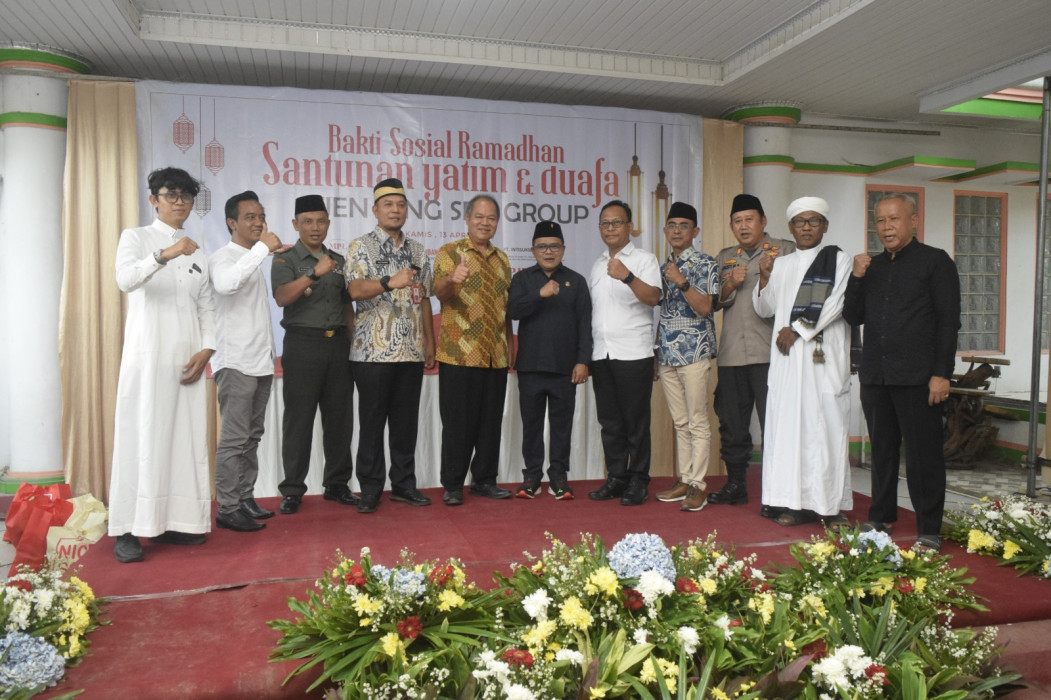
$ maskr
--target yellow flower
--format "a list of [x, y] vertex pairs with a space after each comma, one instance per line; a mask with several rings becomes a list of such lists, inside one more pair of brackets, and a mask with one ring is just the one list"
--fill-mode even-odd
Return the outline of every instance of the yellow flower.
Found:
[[822, 617], [827, 616], [827, 610], [822, 600], [819, 596], [812, 594], [808, 594], [803, 599], [804, 605], [814, 611], [818, 615]]
[[549, 651], [544, 654], [544, 658], [546, 662], [551, 662], [555, 660], [555, 653]]
[[920, 593], [924, 590], [926, 586], [928, 581], [926, 577], [917, 577], [914, 582], [914, 590], [916, 593]]
[[544, 568], [544, 564], [542, 560], [539, 560], [532, 565], [531, 570], [534, 573], [538, 573], [538, 574], [542, 572]]
[[608, 567], [603, 567], [590, 574], [586, 588], [588, 593], [593, 595], [598, 592], [602, 593], [607, 597], [614, 597], [619, 589], [619, 583], [616, 574]]
[[588, 611], [584, 609], [579, 600], [576, 596], [572, 596], [563, 603], [560, 613], [560, 618], [567, 626], [574, 627], [585, 632], [590, 627], [593, 621], [593, 617]]
[[354, 596], [353, 607], [359, 616], [366, 616], [379, 612], [383, 604], [381, 600], [372, 600], [369, 595], [364, 593]]
[[381, 638], [382, 652], [393, 659], [403, 648], [398, 633], [393, 631], [388, 633]]
[[916, 557], [916, 553], [910, 549], [899, 549], [899, 554], [906, 560], [912, 560]]
[[79, 655], [82, 651], [80, 639], [79, 635], [72, 635], [69, 640], [69, 651], [65, 654], [66, 658], [73, 658]]
[[359, 621], [359, 626], [364, 627], [368, 627], [372, 624], [372, 619], [368, 617], [362, 617]]
[[793, 641], [789, 639], [785, 639], [784, 641], [784, 645], [787, 649], [791, 650], [795, 650], [796, 646]]
[[675, 693], [677, 688], [677, 682], [679, 671], [679, 667], [674, 663], [664, 659], [656, 658], [651, 656], [644, 663], [639, 676], [640, 681], [648, 685], [657, 683], [656, 675], [658, 666], [670, 693]]
[[827, 561], [827, 559], [838, 551], [836, 546], [830, 542], [826, 541], [821, 541], [814, 543], [808, 547], [808, 553], [814, 561], [821, 563]]
[[440, 592], [438, 609], [441, 611], [448, 611], [454, 608], [460, 607], [465, 603], [465, 599], [453, 590], [446, 589]]
[[984, 549], [992, 551], [996, 548], [996, 541], [993, 536], [976, 529], [969, 530], [967, 549], [970, 552], [978, 552]]
[[703, 557], [702, 553], [694, 546], [691, 545], [687, 550], [690, 557], [696, 560], [701, 560]]
[[1007, 540], [1004, 544], [1003, 553], [1003, 560], [1009, 560], [1013, 558], [1023, 549], [1018, 544], [1011, 540]]
[[555, 631], [557, 626], [555, 620], [545, 620], [537, 623], [537, 625], [523, 634], [522, 639], [523, 643], [532, 649], [538, 649], [542, 647], [549, 636]]
[[92, 590], [88, 584], [75, 576], [70, 576], [70, 582], [72, 583], [78, 588], [86, 604], [89, 604], [95, 600], [95, 596]]
[[698, 586], [705, 595], [712, 595], [716, 593], [718, 589], [716, 582], [710, 578], [706, 577], [698, 581]]
[[589, 694], [590, 698], [606, 698], [606, 688], [599, 686], [590, 689]]
[[762, 620], [764, 624], [769, 624], [775, 607], [773, 596], [768, 593], [761, 593], [749, 599], [748, 604], [749, 609], [758, 612], [761, 616]]
[[881, 597], [885, 595], [894, 588], [894, 580], [889, 577], [880, 577], [871, 587], [871, 592], [873, 595]]
[[711, 697], [715, 700], [730, 700], [730, 696], [721, 690], [717, 688], [711, 688], [709, 692]]

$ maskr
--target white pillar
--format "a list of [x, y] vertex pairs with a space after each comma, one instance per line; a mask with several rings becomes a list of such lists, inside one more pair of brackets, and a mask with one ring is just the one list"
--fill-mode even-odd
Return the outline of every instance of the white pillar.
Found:
[[768, 229], [775, 237], [784, 237], [784, 232], [779, 226], [783, 214], [792, 198], [790, 177], [795, 164], [791, 148], [792, 125], [798, 123], [802, 111], [796, 106], [783, 103], [735, 107], [727, 113], [726, 118], [746, 125], [743, 144], [744, 158], [744, 191], [760, 198], [768, 218]]
[[0, 482], [0, 492], [13, 493], [20, 482], [49, 483], [62, 482], [61, 392], [58, 361], [59, 300], [63, 263], [61, 223], [69, 74], [87, 72], [87, 65], [72, 56], [46, 47], [0, 44], [0, 174], [3, 184], [0, 193], [0, 246], [6, 252], [0, 259], [3, 298], [0, 307], [0, 462], [10, 470]]

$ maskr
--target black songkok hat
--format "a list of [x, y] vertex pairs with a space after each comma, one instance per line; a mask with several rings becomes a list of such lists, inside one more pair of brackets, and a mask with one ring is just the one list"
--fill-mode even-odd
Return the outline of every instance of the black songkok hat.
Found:
[[765, 217], [765, 213], [759, 199], [753, 195], [747, 194], [739, 194], [734, 198], [730, 214], [731, 216], [740, 211], [756, 210], [761, 217]]
[[534, 241], [539, 238], [556, 237], [564, 242], [563, 234], [559, 224], [551, 221], [543, 221], [536, 224], [532, 239]]
[[683, 218], [691, 220], [696, 227], [697, 221], [697, 211], [693, 206], [683, 202], [674, 202], [669, 209], [668, 219], [677, 218]]
[[405, 191], [403, 183], [398, 178], [388, 178], [376, 184], [374, 188], [374, 204], [384, 197], [396, 194], [405, 197]]
[[323, 198], [319, 195], [314, 194], [312, 195], [305, 195], [297, 198], [295, 202], [295, 217], [302, 213], [309, 212], [323, 211], [327, 213], [327, 208]]

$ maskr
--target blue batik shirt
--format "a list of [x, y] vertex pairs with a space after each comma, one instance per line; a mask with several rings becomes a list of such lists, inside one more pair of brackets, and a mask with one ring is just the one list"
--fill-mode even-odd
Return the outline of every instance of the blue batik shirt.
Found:
[[[716, 355], [716, 339], [714, 323], [714, 310], [703, 316], [699, 316], [690, 305], [683, 291], [671, 283], [662, 275], [662, 297], [657, 335], [657, 356], [659, 364], [667, 366], [685, 366]], [[676, 258], [671, 254], [666, 262], [674, 262], [687, 282], [701, 294], [718, 296], [720, 292], [719, 268], [714, 258], [691, 247], [685, 250]]]

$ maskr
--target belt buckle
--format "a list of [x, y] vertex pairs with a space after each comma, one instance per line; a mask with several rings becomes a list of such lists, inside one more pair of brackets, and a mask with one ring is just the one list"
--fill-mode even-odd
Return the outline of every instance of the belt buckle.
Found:
[[329, 338], [335, 337], [334, 336], [336, 332], [335, 330], [325, 330], [324, 333], [324, 337]]

